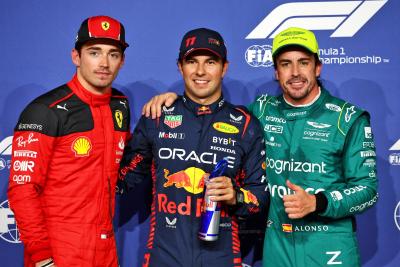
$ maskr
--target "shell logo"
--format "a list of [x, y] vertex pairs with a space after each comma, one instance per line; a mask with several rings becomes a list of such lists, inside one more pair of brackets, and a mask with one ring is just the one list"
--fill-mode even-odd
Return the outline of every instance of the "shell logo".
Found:
[[82, 157], [89, 156], [89, 152], [91, 151], [92, 147], [90, 140], [90, 139], [84, 136], [80, 136], [73, 141], [71, 148], [74, 153], [75, 153], [75, 157]]
[[213, 128], [216, 130], [220, 132], [232, 134], [235, 134], [239, 132], [239, 129], [236, 127], [232, 125], [222, 122], [217, 122], [213, 124]]

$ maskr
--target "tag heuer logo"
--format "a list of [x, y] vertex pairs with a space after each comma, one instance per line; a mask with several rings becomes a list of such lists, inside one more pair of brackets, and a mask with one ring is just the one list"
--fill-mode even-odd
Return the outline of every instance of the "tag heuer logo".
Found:
[[164, 123], [171, 128], [175, 128], [181, 125], [182, 123], [182, 115], [166, 115], [164, 119]]

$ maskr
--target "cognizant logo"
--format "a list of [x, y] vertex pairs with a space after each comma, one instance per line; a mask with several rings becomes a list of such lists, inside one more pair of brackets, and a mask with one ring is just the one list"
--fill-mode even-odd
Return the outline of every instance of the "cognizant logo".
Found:
[[[295, 192], [285, 186], [281, 185], [274, 185], [268, 184], [267, 188], [271, 195], [271, 197], [275, 197], [275, 195], [280, 196], [278, 197], [282, 198], [286, 195], [291, 195], [295, 193]], [[309, 187], [304, 189], [307, 193], [312, 194], [316, 194], [326, 190], [323, 188], [319, 188], [317, 189]]]
[[362, 1], [333, 1], [311, 2], [293, 2], [283, 4], [277, 7], [264, 18], [246, 37], [246, 39], [260, 39], [273, 38], [276, 34], [289, 27], [299, 27], [311, 30], [334, 30], [330, 37], [352, 37], [361, 29], [388, 0], [366, 0]]
[[326, 173], [325, 166], [326, 168], [326, 164], [325, 162], [317, 163], [308, 162], [294, 161], [294, 159], [288, 160], [278, 160], [271, 158], [266, 158], [267, 167], [274, 170], [276, 174], [280, 174], [284, 171], [295, 172], [314, 173], [315, 172], [322, 173]]

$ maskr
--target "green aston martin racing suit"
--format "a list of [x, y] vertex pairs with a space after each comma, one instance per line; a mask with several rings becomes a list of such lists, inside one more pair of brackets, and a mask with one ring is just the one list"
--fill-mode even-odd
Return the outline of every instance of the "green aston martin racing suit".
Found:
[[[271, 200], [266, 237], [264, 243], [263, 267], [274, 267], [360, 266], [360, 262], [355, 230], [355, 215], [374, 205], [378, 198], [377, 189], [375, 146], [369, 120], [369, 114], [342, 100], [331, 96], [325, 89], [321, 89], [321, 93], [317, 100], [309, 106], [295, 107], [288, 104], [282, 96], [275, 97], [264, 95], [260, 96], [250, 105], [250, 109], [263, 125], [267, 156], [266, 161], [268, 184]], [[301, 219], [289, 219], [285, 212], [282, 199], [284, 195], [294, 193], [284, 185], [287, 179], [301, 187], [311, 194], [316, 194], [317, 211]]]

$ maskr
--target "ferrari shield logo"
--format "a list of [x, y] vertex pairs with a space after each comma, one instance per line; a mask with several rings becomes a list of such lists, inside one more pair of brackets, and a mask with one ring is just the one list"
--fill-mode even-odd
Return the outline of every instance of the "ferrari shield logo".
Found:
[[110, 26], [109, 22], [105, 21], [104, 20], [101, 24], [102, 29], [105, 31], [107, 31], [110, 27]]
[[116, 110], [115, 113], [115, 117], [117, 124], [119, 128], [122, 128], [123, 119], [123, 115], [121, 111], [120, 110]]

